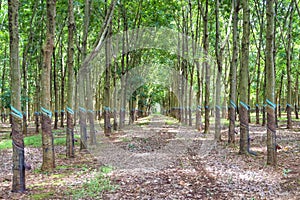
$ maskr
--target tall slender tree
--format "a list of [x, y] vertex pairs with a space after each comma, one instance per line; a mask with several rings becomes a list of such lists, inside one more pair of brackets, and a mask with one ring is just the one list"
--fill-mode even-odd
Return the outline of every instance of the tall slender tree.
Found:
[[53, 51], [54, 43], [55, 26], [56, 4], [56, 0], [47, 0], [47, 33], [45, 43], [43, 49], [43, 55], [42, 74], [41, 81], [42, 85], [41, 96], [42, 126], [42, 140], [43, 156], [42, 171], [52, 171], [55, 167], [53, 136], [51, 130], [51, 120], [52, 114], [50, 110], [50, 105], [51, 99], [50, 88], [51, 60]]
[[21, 79], [19, 57], [19, 35], [18, 16], [19, 0], [8, 0], [9, 29], [10, 37], [10, 65], [11, 87], [11, 111], [12, 121], [11, 119], [12, 131], [13, 155], [12, 154], [13, 166], [13, 175], [12, 192], [25, 192], [25, 178], [24, 155], [24, 143], [22, 129], [22, 122], [23, 116], [21, 112]]
[[[299, 107], [299, 73], [300, 75], [299, 67], [296, 73], [296, 77], [295, 90], [295, 111], [296, 119], [299, 119], [299, 109], [298, 111]], [[299, 55], [300, 57], [300, 54]]]
[[221, 119], [220, 115], [221, 109], [220, 103], [221, 87], [221, 82], [222, 64], [222, 60], [223, 52], [221, 48], [220, 50], [220, 33], [219, 10], [220, 4], [219, 0], [216, 0], [215, 16], [216, 18], [216, 34], [215, 47], [215, 51], [217, 62], [217, 69], [216, 88], [216, 92], [215, 99], [216, 103], [215, 110], [215, 140], [220, 141], [221, 141]]
[[237, 73], [238, 45], [238, 16], [240, 4], [240, 0], [233, 0], [234, 6], [233, 27], [233, 50], [231, 63], [230, 68], [230, 99], [229, 97], [230, 112], [229, 116], [230, 120], [228, 136], [228, 142], [231, 143], [235, 143], [235, 128], [236, 110], [237, 106], [236, 105], [236, 99], [237, 79]]
[[[201, 117], [201, 113], [202, 95], [202, 87], [200, 75], [200, 65], [199, 60], [196, 60], [195, 62], [197, 70], [197, 83], [198, 89], [196, 97], [197, 106], [196, 115], [196, 129], [199, 131], [203, 130], [202, 129], [202, 125], [201, 121], [202, 121]], [[199, 32], [201, 20], [200, 19], [200, 12], [202, 8], [201, 6], [200, 0], [197, 0], [197, 15], [196, 26], [196, 30], [195, 43], [194, 47], [196, 50], [199, 46], [198, 42], [200, 41], [199, 38]]]
[[273, 30], [274, 22], [274, 0], [267, 0], [266, 5], [266, 17], [267, 21], [266, 38], [266, 75], [267, 73], [266, 79], [266, 83], [268, 86], [266, 92], [267, 114], [267, 164], [276, 166], [277, 162], [276, 141], [276, 128], [275, 113], [276, 109], [275, 98], [275, 79], [274, 66], [273, 51], [274, 45], [273, 47], [274, 34]]
[[260, 2], [256, 0], [255, 4], [255, 8], [257, 19], [259, 23], [259, 35], [257, 47], [257, 54], [256, 63], [257, 67], [256, 82], [256, 93], [255, 97], [256, 101], [256, 107], [255, 105], [256, 111], [256, 124], [259, 124], [260, 122], [259, 116], [260, 118], [259, 100], [260, 96], [259, 95], [261, 88], [261, 83], [260, 79], [261, 75], [261, 59], [262, 55], [261, 51], [263, 40], [263, 35], [264, 29], [265, 23], [264, 25], [265, 20], [264, 16], [261, 15], [265, 13], [265, 8], [264, 6], [260, 6]]
[[232, 20], [233, 12], [235, 8], [233, 3], [232, 10], [228, 24], [228, 29], [224, 41], [221, 41], [220, 26], [220, 19], [219, 10], [220, 4], [219, 0], [217, 0], [216, 3], [215, 13], [216, 21], [216, 34], [215, 51], [217, 63], [217, 71], [216, 86], [215, 101], [216, 107], [215, 105], [216, 112], [215, 110], [216, 115], [215, 116], [215, 140], [216, 140], [220, 142], [221, 140], [221, 83], [222, 83], [221, 79], [223, 68], [223, 53], [225, 49], [230, 33], [230, 28]]
[[249, 130], [248, 109], [249, 111], [248, 102], [248, 97], [249, 63], [249, 47], [250, 25], [250, 11], [249, 4], [248, 0], [242, 0], [243, 16], [243, 27], [242, 48], [241, 65], [240, 69], [239, 86], [240, 101], [239, 105], [240, 129], [240, 154], [245, 154], [249, 153]]
[[74, 87], [74, 36], [75, 22], [74, 17], [73, 0], [69, 0], [68, 3], [68, 12], [69, 18], [68, 33], [68, 53], [67, 64], [68, 84], [67, 105], [67, 110], [66, 108], [67, 115], [67, 119], [66, 142], [67, 150], [66, 148], [67, 157], [74, 157], [74, 110], [73, 112], [74, 100], [73, 102], [74, 97], [73, 93]]
[[[81, 136], [80, 145], [80, 149], [82, 150], [86, 149], [87, 131], [87, 114], [84, 103], [84, 100], [83, 96], [85, 96], [86, 89], [85, 85], [86, 78], [86, 74], [83, 75], [79, 74], [79, 80], [78, 80], [80, 88], [78, 88], [79, 94], [82, 95], [78, 97], [79, 99], [79, 105], [81, 106], [79, 110], [80, 126], [80, 132]], [[83, 63], [87, 55], [87, 44], [88, 32], [89, 30], [91, 6], [92, 0], [85, 0], [84, 15], [83, 34], [82, 38], [81, 57], [81, 62]]]
[[205, 126], [204, 131], [205, 133], [209, 133], [210, 119], [210, 95], [210, 66], [208, 63], [208, 50], [209, 46], [208, 35], [208, 10], [209, 12], [208, 4], [208, 0], [206, 0], [205, 7], [205, 13], [203, 17], [203, 27], [204, 25], [203, 32], [203, 49], [205, 58], [204, 59], [203, 66], [205, 69], [205, 97], [204, 101], [205, 111]]
[[287, 74], [287, 116], [287, 128], [290, 129], [292, 128], [292, 85], [291, 68], [292, 62], [291, 64], [292, 58], [292, 35], [293, 23], [294, 5], [294, 0], [291, 1], [289, 12], [290, 11], [289, 16], [290, 14], [289, 21], [287, 36], [287, 41], [286, 54], [287, 62], [286, 66]]
[[[105, 73], [105, 82], [103, 96], [103, 104], [104, 108], [103, 112], [104, 116], [104, 132], [106, 136], [110, 135], [112, 130], [112, 128], [110, 118], [111, 109], [110, 102], [111, 94], [110, 96], [111, 69], [111, 54], [110, 56], [111, 50], [111, 46], [110, 39], [107, 39], [105, 42], [105, 60], [106, 64]], [[110, 35], [111, 31], [111, 23], [109, 29], [108, 35]]]

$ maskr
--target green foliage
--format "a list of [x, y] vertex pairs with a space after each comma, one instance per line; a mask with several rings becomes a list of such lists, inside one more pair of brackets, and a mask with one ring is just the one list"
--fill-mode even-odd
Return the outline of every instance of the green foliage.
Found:
[[10, 107], [11, 97], [10, 99], [11, 93], [12, 92], [8, 89], [5, 89], [0, 96], [0, 98], [2, 102], [3, 107], [5, 108], [9, 108]]
[[12, 143], [11, 139], [3, 139], [5, 140], [1, 140], [0, 143], [0, 150], [5, 149], [12, 148]]
[[173, 125], [178, 124], [178, 120], [173, 119], [169, 119], [165, 121], [165, 124], [168, 125]]
[[[42, 143], [41, 135], [32, 135], [34, 136], [25, 137], [24, 139], [24, 143], [26, 147], [33, 147], [38, 148], [36, 147], [41, 147]], [[7, 139], [0, 142], [0, 149], [3, 149], [12, 148], [12, 141], [11, 139]]]
[[[42, 139], [41, 135], [32, 135], [34, 136], [29, 136], [24, 138], [24, 141], [25, 147], [32, 147], [37, 148], [42, 146]], [[5, 139], [1, 141], [0, 142], [0, 150], [3, 149], [13, 148], [12, 147], [12, 141], [9, 137], [9, 139]], [[63, 137], [57, 138], [54, 139], [54, 145], [57, 146], [65, 146], [66, 142], [66, 139], [64, 135]], [[80, 136], [76, 135], [75, 134], [75, 138], [80, 138]]]
[[117, 185], [112, 184], [109, 178], [104, 175], [108, 173], [113, 170], [112, 169], [111, 167], [105, 166], [101, 168], [100, 173], [95, 176], [95, 177], [91, 179], [86, 181], [81, 187], [81, 188], [76, 189], [70, 188], [68, 192], [67, 193], [72, 196], [73, 199], [93, 199], [99, 197], [105, 191], [112, 191], [117, 189]]
[[30, 199], [36, 200], [40, 200], [52, 198], [50, 197], [53, 196], [54, 192], [49, 191], [51, 192], [42, 193], [34, 194], [30, 195]]
[[284, 174], [282, 175], [286, 177], [288, 174], [289, 173], [293, 170], [287, 169], [284, 168], [282, 173]]

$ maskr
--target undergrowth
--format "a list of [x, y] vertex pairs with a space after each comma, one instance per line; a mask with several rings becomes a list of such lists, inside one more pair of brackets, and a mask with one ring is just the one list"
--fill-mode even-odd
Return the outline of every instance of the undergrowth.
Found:
[[[39, 133], [39, 135], [34, 135], [25, 137], [24, 140], [25, 147], [32, 147], [37, 148], [42, 146], [42, 137]], [[1, 141], [0, 142], [0, 150], [5, 149], [13, 148], [12, 147], [12, 139], [10, 138], [6, 139], [5, 139]], [[65, 135], [64, 137], [54, 138], [54, 145], [57, 146], [65, 146], [66, 144], [66, 140]], [[81, 137], [78, 135], [73, 136], [76, 138], [77, 138]]]
[[72, 199], [83, 199], [87, 198], [92, 199], [99, 198], [105, 190], [106, 191], [113, 191], [117, 189], [117, 185], [112, 184], [109, 178], [104, 175], [108, 173], [113, 169], [110, 167], [102, 167], [99, 173], [93, 178], [89, 180], [86, 180], [80, 188], [75, 189], [70, 187], [68, 191], [67, 190], [67, 194], [72, 196]]

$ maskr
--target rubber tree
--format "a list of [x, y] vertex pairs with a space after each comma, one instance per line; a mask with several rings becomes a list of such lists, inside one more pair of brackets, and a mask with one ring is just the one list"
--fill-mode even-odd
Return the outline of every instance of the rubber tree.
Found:
[[287, 64], [286, 62], [287, 78], [287, 108], [286, 106], [287, 114], [287, 128], [290, 129], [293, 127], [292, 122], [292, 75], [291, 68], [292, 62], [291, 64], [292, 58], [292, 34], [293, 22], [294, 4], [294, 0], [291, 1], [290, 10], [289, 9], [290, 13], [288, 28], [287, 37], [286, 54]]
[[204, 131], [205, 133], [209, 133], [210, 119], [209, 120], [210, 116], [210, 66], [208, 63], [208, 50], [209, 46], [208, 35], [208, 9], [209, 11], [208, 4], [208, 0], [206, 0], [205, 7], [205, 13], [203, 17], [203, 49], [205, 58], [204, 59], [203, 66], [205, 69], [205, 96], [204, 100], [205, 112], [205, 124]]
[[51, 81], [50, 82], [51, 66], [51, 61], [53, 52], [54, 42], [55, 26], [56, 4], [56, 0], [47, 0], [47, 32], [45, 42], [43, 49], [43, 57], [41, 83], [41, 104], [42, 118], [41, 122], [42, 126], [42, 148], [43, 154], [42, 171], [52, 171], [55, 167], [53, 136], [51, 130], [51, 120], [52, 114], [50, 110], [51, 95], [50, 91], [50, 87]]
[[237, 106], [236, 105], [236, 95], [237, 83], [237, 79], [238, 49], [238, 19], [239, 21], [238, 16], [240, 4], [240, 0], [234, 0], [234, 6], [233, 27], [233, 47], [232, 58], [230, 66], [230, 79], [229, 77], [230, 83], [230, 99], [229, 97], [230, 112], [229, 116], [230, 120], [229, 124], [228, 141], [230, 143], [235, 143], [235, 130], [236, 110]]
[[[86, 78], [86, 71], [83, 75], [79, 74], [78, 82], [80, 87], [78, 89], [80, 96], [78, 97], [79, 101], [79, 107], [80, 105], [79, 111], [80, 131], [81, 138], [80, 143], [80, 150], [83, 150], [87, 148], [86, 144], [87, 138], [87, 112], [85, 108], [84, 101], [84, 97], [86, 94], [86, 88], [85, 84]], [[84, 61], [87, 55], [87, 41], [89, 28], [90, 20], [91, 5], [92, 1], [90, 0], [85, 0], [84, 15], [83, 34], [82, 38], [81, 55], [81, 62], [84, 63]]]
[[73, 0], [69, 0], [68, 3], [68, 18], [69, 16], [68, 23], [68, 46], [67, 65], [68, 85], [67, 102], [67, 106], [66, 110], [67, 114], [67, 120], [66, 141], [66, 153], [67, 157], [74, 157], [74, 113], [73, 109], [74, 105], [74, 100], [73, 102], [74, 97], [73, 93], [74, 87], [74, 36], [75, 22], [74, 17]]
[[215, 89], [215, 110], [215, 138], [219, 143], [221, 140], [221, 87], [222, 79], [221, 81], [223, 70], [223, 53], [225, 49], [225, 47], [229, 38], [230, 33], [231, 29], [230, 28], [232, 20], [233, 13], [235, 8], [233, 3], [232, 10], [230, 16], [230, 18], [227, 26], [228, 26], [226, 35], [223, 41], [221, 41], [220, 19], [219, 10], [220, 4], [219, 0], [217, 0], [216, 3], [215, 13], [216, 21], [216, 35], [215, 48], [215, 52], [217, 63], [217, 76], [215, 84], [216, 88]]
[[8, 0], [9, 31], [10, 41], [10, 65], [11, 87], [11, 114], [12, 118], [11, 122], [12, 130], [12, 136], [13, 152], [12, 156], [13, 164], [12, 172], [13, 170], [12, 187], [12, 192], [25, 192], [25, 177], [24, 154], [24, 143], [22, 129], [22, 122], [23, 116], [21, 112], [21, 79], [19, 57], [19, 33], [18, 16], [19, 0]]
[[267, 5], [266, 12], [267, 21], [266, 34], [266, 75], [267, 73], [266, 79], [266, 83], [269, 87], [266, 87], [267, 119], [267, 164], [276, 166], [277, 162], [276, 141], [276, 123], [275, 114], [276, 110], [275, 95], [275, 75], [274, 71], [273, 46], [274, 34], [273, 30], [274, 22], [274, 0], [267, 0], [266, 7]]
[[239, 153], [242, 154], [248, 154], [249, 152], [249, 126], [248, 113], [249, 109], [248, 102], [248, 97], [249, 63], [249, 47], [250, 25], [250, 11], [249, 4], [248, 0], [242, 0], [243, 16], [243, 27], [242, 46], [241, 65], [240, 69], [239, 84], [239, 90], [240, 98], [239, 107], [240, 129], [240, 148]]

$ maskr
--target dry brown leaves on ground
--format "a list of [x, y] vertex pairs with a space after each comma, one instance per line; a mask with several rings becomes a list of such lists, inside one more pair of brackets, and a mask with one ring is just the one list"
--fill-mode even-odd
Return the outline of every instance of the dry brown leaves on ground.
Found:
[[[104, 140], [100, 149], [105, 153], [101, 154], [92, 154], [76, 151], [76, 159], [65, 159], [65, 147], [55, 147], [57, 167], [54, 172], [44, 173], [39, 170], [41, 163], [41, 150], [37, 148], [26, 148], [26, 159], [34, 168], [26, 174], [27, 193], [23, 194], [14, 194], [10, 193], [11, 183], [11, 150], [0, 150], [0, 199], [74, 199], [67, 191], [72, 189], [81, 188], [83, 183], [96, 175], [99, 168], [102, 164], [111, 165], [115, 169], [106, 175], [118, 188], [113, 191], [104, 191], [95, 199], [236, 199], [300, 199], [300, 133], [299, 128], [289, 131], [283, 128], [278, 128], [278, 143], [282, 148], [278, 153], [278, 165], [276, 169], [266, 165], [265, 128], [258, 125], [250, 125], [250, 135], [252, 140], [251, 149], [257, 152], [258, 156], [244, 156], [238, 155], [238, 146], [228, 146], [226, 142], [219, 144], [212, 143], [208, 135], [200, 134], [190, 128], [176, 124], [166, 125], [165, 121], [171, 119], [159, 116], [150, 119], [145, 125], [137, 124], [115, 134], [111, 138]], [[228, 134], [223, 132], [222, 136], [225, 142]], [[102, 155], [105, 155], [111, 159], [104, 159]], [[118, 150], [122, 153], [112, 153]], [[82, 199], [92, 199], [90, 196]]]

